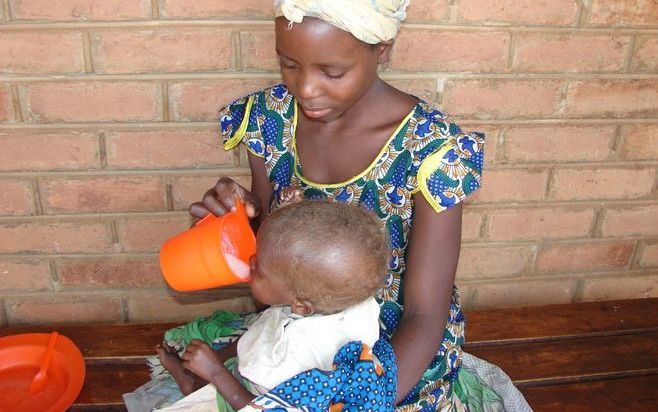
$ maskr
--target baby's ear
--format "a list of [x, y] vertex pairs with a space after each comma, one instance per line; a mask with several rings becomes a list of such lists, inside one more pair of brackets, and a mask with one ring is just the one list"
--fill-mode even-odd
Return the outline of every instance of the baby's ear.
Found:
[[293, 313], [298, 315], [305, 316], [310, 316], [315, 313], [315, 309], [313, 303], [306, 299], [302, 298], [295, 298], [291, 305], [291, 309]]

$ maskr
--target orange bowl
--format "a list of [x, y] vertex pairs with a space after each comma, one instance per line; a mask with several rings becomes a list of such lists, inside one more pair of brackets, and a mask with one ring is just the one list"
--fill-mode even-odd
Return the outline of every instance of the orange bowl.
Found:
[[32, 380], [39, 370], [45, 353], [50, 334], [46, 333], [30, 333], [7, 336], [0, 338], [0, 412], [62, 412], [71, 406], [81, 391], [85, 375], [85, 368], [84, 359], [79, 349], [69, 338], [59, 335], [49, 367], [47, 371], [48, 378], [45, 388], [35, 395], [31, 395], [29, 390]]

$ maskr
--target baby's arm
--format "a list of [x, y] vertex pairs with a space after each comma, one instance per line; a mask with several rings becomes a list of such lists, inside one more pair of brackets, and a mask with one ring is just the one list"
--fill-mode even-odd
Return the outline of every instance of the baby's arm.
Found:
[[228, 350], [224, 353], [216, 351], [202, 341], [194, 338], [188, 345], [182, 357], [183, 367], [205, 381], [212, 383], [223, 397], [236, 410], [241, 409], [256, 397], [245, 389], [241, 384], [225, 366], [223, 356], [230, 354]]

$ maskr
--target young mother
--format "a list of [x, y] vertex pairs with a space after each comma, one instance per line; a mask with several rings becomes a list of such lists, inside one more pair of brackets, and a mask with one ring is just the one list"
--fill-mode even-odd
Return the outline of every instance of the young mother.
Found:
[[[275, 0], [276, 49], [284, 83], [239, 99], [221, 111], [220, 119], [225, 148], [229, 150], [241, 143], [246, 144], [252, 176], [251, 192], [228, 178], [222, 178], [204, 195], [202, 202], [191, 204], [190, 213], [199, 219], [209, 213], [221, 215], [232, 208], [235, 194], [246, 201], [249, 215], [258, 222], [280, 202], [281, 190], [293, 186], [301, 188], [306, 198], [354, 203], [373, 211], [385, 224], [390, 236], [392, 253], [386, 287], [380, 295], [382, 333], [391, 339], [398, 361], [398, 411], [467, 410], [469, 401], [462, 390], [455, 390], [462, 361], [461, 345], [464, 340], [464, 320], [454, 279], [460, 250], [462, 213], [461, 201], [480, 186], [484, 136], [478, 133], [466, 134], [435, 107], [389, 85], [378, 76], [378, 65], [388, 61], [397, 31], [404, 18], [408, 0]], [[494, 403], [501, 402], [494, 392], [484, 389]]]

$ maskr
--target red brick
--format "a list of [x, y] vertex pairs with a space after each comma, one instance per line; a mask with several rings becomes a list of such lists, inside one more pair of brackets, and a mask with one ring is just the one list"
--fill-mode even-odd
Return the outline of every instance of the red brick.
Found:
[[478, 72], [506, 71], [510, 40], [510, 33], [496, 32], [454, 32], [442, 30], [412, 30], [402, 29], [396, 39], [389, 67], [394, 70], [411, 71], [445, 71]]
[[43, 206], [46, 213], [105, 212], [152, 211], [164, 210], [165, 202], [165, 188], [159, 177], [103, 177], [65, 178], [43, 179], [40, 186]]
[[160, 14], [162, 18], [210, 18], [214, 17], [237, 18], [246, 18], [250, 20], [267, 18], [268, 20], [274, 16], [273, 10], [272, 1], [268, 0], [197, 0], [193, 1], [185, 0], [159, 0], [160, 8]]
[[30, 292], [51, 289], [51, 278], [49, 265], [46, 260], [39, 260], [27, 259], [25, 260], [0, 260], [0, 292], [17, 291], [23, 291]]
[[107, 153], [107, 163], [109, 167], [121, 169], [179, 168], [183, 167], [192, 168], [231, 165], [235, 162], [233, 153], [224, 151], [216, 128], [198, 129], [181, 128], [146, 131], [119, 131], [107, 133], [106, 141]]
[[636, 235], [643, 236], [658, 236], [658, 205], [644, 206], [605, 210], [602, 227], [602, 232], [603, 236], [632, 236]]
[[102, 296], [58, 295], [50, 295], [41, 297], [24, 297], [6, 300], [7, 315], [10, 325], [67, 324], [110, 323], [122, 321], [122, 307], [120, 299]]
[[47, 0], [12, 0], [11, 4], [13, 20], [53, 20], [57, 21], [120, 20], [151, 19], [151, 0], [58, 0], [54, 2]]
[[548, 178], [548, 171], [544, 170], [524, 169], [510, 169], [506, 170], [490, 170], [483, 173], [482, 189], [477, 191], [470, 201], [474, 203], [480, 203], [510, 201], [518, 202], [527, 201], [535, 201], [544, 199], [545, 195]]
[[76, 222], [35, 221], [20, 223], [0, 223], [0, 232], [2, 236], [0, 240], [0, 253], [20, 253], [25, 252], [48, 253], [74, 253], [99, 252], [108, 250], [112, 239], [107, 232], [105, 224], [93, 222], [80, 221]]
[[488, 239], [496, 241], [509, 241], [535, 239], [554, 239], [588, 237], [593, 227], [595, 214], [593, 209], [559, 208], [549, 208], [516, 209], [506, 208], [489, 212], [489, 218]]
[[562, 272], [579, 273], [585, 271], [620, 269], [628, 266], [634, 250], [634, 242], [614, 241], [616, 242], [594, 242], [564, 243], [549, 245], [541, 248], [538, 254], [536, 264], [538, 272]]
[[578, 81], [570, 82], [566, 100], [566, 114], [571, 117], [618, 117], [622, 118], [633, 117], [658, 117], [658, 81], [654, 80], [593, 80], [589, 81]]
[[650, 243], [644, 245], [641, 251], [641, 257], [639, 262], [641, 267], [658, 267], [658, 243]]
[[182, 214], [177, 214], [158, 217], [127, 219], [122, 219], [117, 222], [117, 229], [119, 241], [122, 250], [143, 252], [152, 251], [158, 251], [162, 245], [167, 239], [188, 229], [192, 224], [191, 216], [186, 213]]
[[206, 298], [194, 296], [180, 297], [167, 296], [163, 293], [159, 295], [152, 294], [143, 296], [139, 295], [128, 298], [128, 310], [130, 322], [178, 321], [183, 322], [188, 322], [193, 319], [200, 316], [207, 316], [220, 309], [236, 312], [242, 312], [253, 311], [254, 307], [251, 298], [247, 296], [243, 297], [229, 298], [219, 299], [210, 297]]
[[546, 33], [526, 33], [518, 37], [514, 67], [517, 71], [540, 72], [618, 72], [623, 70], [625, 58], [630, 41], [630, 37], [625, 37], [605, 35], [550, 34]]
[[429, 22], [446, 21], [449, 16], [449, 0], [414, 0], [409, 5], [407, 9], [407, 17], [405, 21], [410, 22]]
[[272, 29], [267, 31], [240, 32], [241, 45], [242, 67], [245, 69], [256, 70], [279, 71], [279, 63], [275, 46], [275, 37]]
[[92, 35], [92, 45], [94, 60], [94, 68], [97, 73], [137, 73], [160, 72], [187, 72], [224, 70], [229, 68], [232, 53], [231, 38], [231, 32], [226, 30], [202, 29], [151, 29], [137, 31], [133, 30], [123, 31], [115, 30], [95, 31]]
[[615, 275], [603, 277], [594, 277], [584, 280], [583, 287], [582, 301], [601, 301], [623, 299], [654, 298], [658, 296], [658, 274], [642, 275], [632, 275], [621, 273]]
[[505, 282], [498, 280], [492, 283], [480, 283], [472, 285], [475, 290], [475, 301], [473, 307], [477, 309], [485, 309], [507, 307], [532, 306], [554, 304], [570, 303], [574, 297], [577, 284], [577, 279], [571, 278], [557, 278], [553, 279], [525, 279], [521, 281], [517, 280]]
[[437, 88], [437, 83], [435, 79], [417, 78], [419, 79], [391, 79], [385, 78], [385, 81], [394, 87], [406, 93], [411, 94], [425, 101], [432, 103], [436, 102]]
[[139, 288], [160, 287], [164, 286], [165, 282], [161, 275], [157, 256], [145, 257], [115, 256], [107, 255], [101, 257], [59, 260], [56, 264], [57, 277], [62, 288], [94, 288], [98, 289], [111, 288]]
[[592, 25], [603, 26], [653, 26], [658, 25], [658, 3], [654, 0], [617, 0], [613, 1], [599, 0], [593, 0], [591, 7], [591, 16], [588, 22]]
[[571, 169], [556, 169], [553, 176], [553, 183], [549, 195], [552, 199], [563, 200], [609, 199], [634, 199], [648, 196], [653, 190], [656, 173], [656, 168], [637, 168], [633, 169], [611, 168], [575, 168]]
[[11, 93], [9, 88], [4, 86], [0, 85], [0, 122], [10, 121], [14, 119], [13, 110], [13, 105]]
[[29, 181], [25, 180], [9, 178], [0, 178], [0, 199], [3, 199], [0, 203], [0, 215], [28, 215], [34, 213], [34, 203], [32, 193], [31, 183]]
[[658, 37], [640, 36], [636, 39], [635, 50], [631, 66], [632, 70], [637, 72], [658, 73]]
[[55, 122], [82, 122], [141, 121], [160, 120], [162, 116], [161, 90], [157, 83], [147, 82], [64, 82], [62, 83], [33, 83], [25, 87], [24, 94], [27, 118], [32, 122], [40, 123]]
[[633, 160], [658, 160], [658, 125], [649, 125], [640, 124], [636, 125], [628, 126], [622, 128], [623, 141], [622, 152], [624, 159]]
[[0, 62], [0, 73], [79, 73], [84, 71], [83, 46], [81, 33], [75, 32], [43, 31], [39, 32], [21, 31], [8, 31], [0, 33], [0, 54], [3, 58]]
[[[221, 175], [215, 175], [209, 176], [205, 175], [203, 176], [183, 177], [175, 179], [172, 185], [174, 208], [176, 210], [187, 210], [191, 203], [201, 201], [205, 192], [214, 186]], [[229, 176], [236, 180], [240, 184], [249, 189], [251, 182], [250, 176]]]
[[32, 171], [72, 170], [77, 169], [95, 169], [99, 167], [98, 139], [96, 133], [77, 131], [60, 132], [56, 131], [28, 130], [12, 130], [10, 131], [0, 132], [0, 144], [3, 148], [0, 152], [0, 170], [5, 171], [27, 170]]
[[458, 21], [488, 24], [539, 25], [563, 26], [572, 24], [575, 20], [577, 11], [577, 2], [572, 0], [499, 0], [494, 2], [483, 0], [454, 0], [455, 14]]
[[218, 113], [221, 108], [241, 97], [276, 83], [275, 79], [222, 79], [220, 80], [193, 81], [170, 84], [169, 89], [170, 106], [173, 119], [177, 121], [218, 121]]
[[530, 268], [536, 252], [534, 247], [530, 246], [497, 246], [493, 247], [489, 246], [482, 247], [476, 246], [464, 246], [461, 251], [457, 273], [457, 277], [462, 280], [480, 279], [494, 277], [509, 277], [527, 272]]
[[518, 126], [507, 129], [504, 134], [504, 154], [505, 160], [511, 163], [526, 162], [563, 162], [586, 161], [604, 161], [610, 157], [615, 137], [615, 126], [569, 126], [553, 125], [551, 126]]
[[480, 238], [480, 230], [484, 216], [484, 214], [476, 211], [472, 211], [467, 208], [464, 212], [463, 216], [462, 225], [462, 240], [466, 242], [475, 241]]
[[445, 87], [443, 104], [447, 112], [454, 116], [471, 117], [481, 119], [504, 118], [531, 118], [552, 116], [558, 106], [561, 82], [553, 80], [518, 80], [496, 79], [474, 79], [470, 80], [449, 80]]

